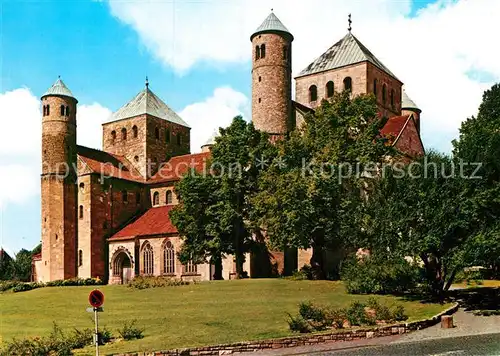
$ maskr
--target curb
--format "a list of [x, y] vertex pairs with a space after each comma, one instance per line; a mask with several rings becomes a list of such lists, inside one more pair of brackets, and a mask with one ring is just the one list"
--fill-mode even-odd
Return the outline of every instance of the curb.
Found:
[[358, 329], [353, 330], [336, 332], [318, 333], [273, 339], [234, 343], [216, 345], [201, 347], [177, 349], [162, 351], [113, 354], [107, 356], [210, 356], [229, 355], [237, 353], [276, 349], [320, 344], [328, 342], [337, 342], [376, 338], [407, 333], [433, 326], [439, 323], [443, 315], [450, 315], [456, 312], [460, 306], [456, 302], [453, 306], [437, 314], [430, 318], [408, 323], [403, 323], [381, 327]]

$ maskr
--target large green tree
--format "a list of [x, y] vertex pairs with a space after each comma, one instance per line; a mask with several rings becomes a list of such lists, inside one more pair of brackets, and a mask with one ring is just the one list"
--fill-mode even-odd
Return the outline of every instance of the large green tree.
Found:
[[380, 130], [386, 120], [378, 117], [376, 103], [373, 96], [358, 96], [352, 99], [348, 92], [335, 95], [331, 102], [323, 101], [322, 105], [312, 114], [306, 115], [304, 125], [294, 132], [289, 139], [278, 143], [278, 156], [272, 165], [260, 178], [260, 190], [253, 200], [256, 218], [269, 237], [272, 245], [279, 248], [293, 247], [298, 248], [313, 248], [311, 265], [314, 269], [316, 278], [323, 278], [333, 271], [327, 271], [324, 257], [327, 249], [335, 248], [340, 249], [349, 247], [349, 240], [359, 232], [360, 206], [362, 199], [362, 191], [366, 186], [366, 177], [361, 173], [371, 170], [387, 156], [394, 152], [387, 144], [387, 140], [380, 136]]
[[12, 279], [22, 281], [26, 282], [30, 280], [32, 268], [32, 252], [25, 249], [21, 249], [15, 256], [15, 258], [12, 262]]
[[2, 249], [0, 249], [0, 280], [8, 280], [12, 279], [12, 259], [6, 251]]

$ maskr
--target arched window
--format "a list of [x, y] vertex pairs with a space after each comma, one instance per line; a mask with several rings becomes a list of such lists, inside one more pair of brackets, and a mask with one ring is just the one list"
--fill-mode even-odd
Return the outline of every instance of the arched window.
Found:
[[153, 195], [153, 205], [155, 206], [159, 205], [159, 193], [157, 192], [156, 191]]
[[46, 107], [46, 114], [47, 116], [50, 115], [50, 107], [49, 103]]
[[264, 44], [262, 44], [260, 50], [260, 52], [261, 58], [265, 58], [266, 54], [266, 45]]
[[255, 60], [257, 60], [261, 58], [260, 46], [256, 46], [255, 51]]
[[136, 201], [136, 204], [139, 204], [137, 205], [141, 204], [141, 194], [140, 192], [136, 192], [136, 199], [135, 197]]
[[138, 130], [137, 126], [134, 125], [132, 128], [133, 133], [133, 137], [136, 138], [138, 137]]
[[166, 193], [166, 203], [167, 205], [172, 204], [172, 198], [173, 196], [172, 191], [168, 190]]
[[144, 246], [143, 247], [142, 255], [143, 259], [143, 274], [148, 275], [153, 275], [154, 271], [154, 256], [153, 249], [149, 242], [146, 242]]
[[377, 79], [374, 79], [373, 84], [373, 92], [376, 98], [377, 96]]
[[157, 126], [155, 129], [155, 138], [158, 139], [160, 138], [159, 128]]
[[309, 89], [309, 100], [310, 102], [314, 102], [317, 101], [317, 89], [316, 85], [312, 85]]
[[47, 106], [43, 105], [43, 116], [46, 116], [46, 107]]
[[174, 274], [175, 272], [175, 252], [173, 244], [169, 241], [168, 241], [164, 244], [163, 251], [163, 274]]
[[122, 197], [122, 201], [124, 202], [128, 202], [128, 194], [126, 190], [123, 190], [121, 193]]
[[80, 191], [83, 193], [84, 191], [85, 185], [83, 182], [79, 184]]
[[177, 145], [179, 145], [179, 147], [182, 143], [182, 137], [181, 133], [177, 133]]
[[82, 219], [83, 219], [84, 212], [83, 207], [83, 205], [80, 205], [79, 208], [79, 218]]
[[165, 139], [166, 143], [170, 143], [170, 141], [171, 133], [169, 129], [166, 129], [165, 134]]
[[394, 109], [395, 103], [395, 94], [394, 89], [391, 89], [390, 100], [392, 109], [393, 107]]
[[284, 46], [283, 49], [283, 60], [288, 60], [289, 56], [288, 50], [288, 46]]
[[66, 106], [65, 115], [68, 116], [70, 115], [70, 111], [69, 106]]
[[332, 98], [334, 95], [334, 83], [333, 81], [329, 81], [326, 86], [326, 90], [327, 98]]
[[382, 91], [382, 100], [385, 105], [386, 102], [386, 90], [387, 92], [386, 84], [383, 84]]
[[60, 115], [63, 116], [65, 115], [65, 107], [66, 106], [62, 105], [60, 107]]
[[351, 77], [346, 77], [343, 82], [344, 84], [344, 90], [349, 91], [347, 92], [352, 92], [352, 81]]
[[83, 251], [81, 250], [79, 250], [78, 255], [78, 266], [82, 266], [83, 264]]
[[113, 142], [116, 140], [116, 131], [113, 130], [111, 133], [111, 138]]
[[126, 128], [122, 128], [121, 132], [122, 138], [122, 140], [126, 140], [127, 138], [127, 132]]

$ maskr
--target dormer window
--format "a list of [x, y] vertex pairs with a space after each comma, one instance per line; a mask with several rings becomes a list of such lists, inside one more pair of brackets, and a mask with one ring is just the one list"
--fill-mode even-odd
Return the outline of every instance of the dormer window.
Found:
[[351, 77], [346, 77], [343, 82], [344, 82], [344, 90], [349, 92], [350, 94], [352, 91], [352, 81]]
[[260, 54], [261, 58], [265, 58], [266, 54], [266, 45], [264, 44], [262, 44], [260, 48]]
[[317, 89], [316, 85], [312, 85], [309, 89], [309, 100], [310, 102], [314, 102], [317, 101]]

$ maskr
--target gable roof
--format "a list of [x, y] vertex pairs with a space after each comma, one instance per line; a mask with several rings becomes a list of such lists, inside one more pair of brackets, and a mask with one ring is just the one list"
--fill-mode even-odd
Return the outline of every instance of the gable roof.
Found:
[[173, 205], [168, 205], [166, 206], [156, 207], [148, 210], [141, 216], [133, 222], [129, 224], [109, 238], [109, 241], [113, 241], [128, 240], [136, 237], [177, 233], [177, 229], [170, 220], [169, 213], [173, 208]]
[[194, 168], [196, 171], [200, 172], [205, 168], [205, 164], [208, 169], [208, 161], [211, 156], [211, 152], [204, 152], [200, 153], [172, 157], [167, 163], [162, 166], [159, 170], [149, 181], [151, 183], [156, 183], [180, 180], [184, 174], [186, 174], [190, 168]]
[[77, 155], [86, 166], [90, 169], [91, 173], [96, 173], [105, 176], [137, 182], [144, 182], [144, 178], [142, 176], [125, 157], [86, 147], [77, 145]]
[[299, 73], [298, 77], [309, 75], [350, 65], [366, 61], [371, 63], [396, 79], [399, 80], [389, 69], [366, 48], [350, 31], [349, 33], [331, 47], [328, 50], [315, 60], [306, 68]]
[[[400, 116], [392, 117], [388, 120], [380, 132], [382, 136], [389, 138], [389, 141], [392, 146], [395, 146], [399, 140], [404, 134], [408, 127], [412, 126], [415, 131], [418, 138], [418, 141], [424, 153], [425, 149], [419, 133], [417, 129], [413, 115], [406, 115]], [[414, 147], [410, 147], [410, 151], [404, 152], [405, 153], [411, 155], [411, 149], [416, 147], [412, 146]], [[415, 149], [413, 153], [419, 151]]]
[[72, 93], [65, 84], [59, 77], [56, 82], [42, 95], [42, 98], [46, 96], [54, 95], [55, 96], [64, 96], [72, 98], [76, 100], [76, 99]]
[[273, 12], [272, 12], [257, 29], [251, 36], [251, 40], [259, 34], [266, 33], [276, 33], [276, 32], [284, 34], [290, 38], [293, 42], [293, 36], [287, 28], [283, 24]]
[[113, 114], [108, 122], [112, 122], [141, 115], [148, 114], [188, 128], [190, 126], [166, 104], [147, 87], [141, 91], [130, 101]]

